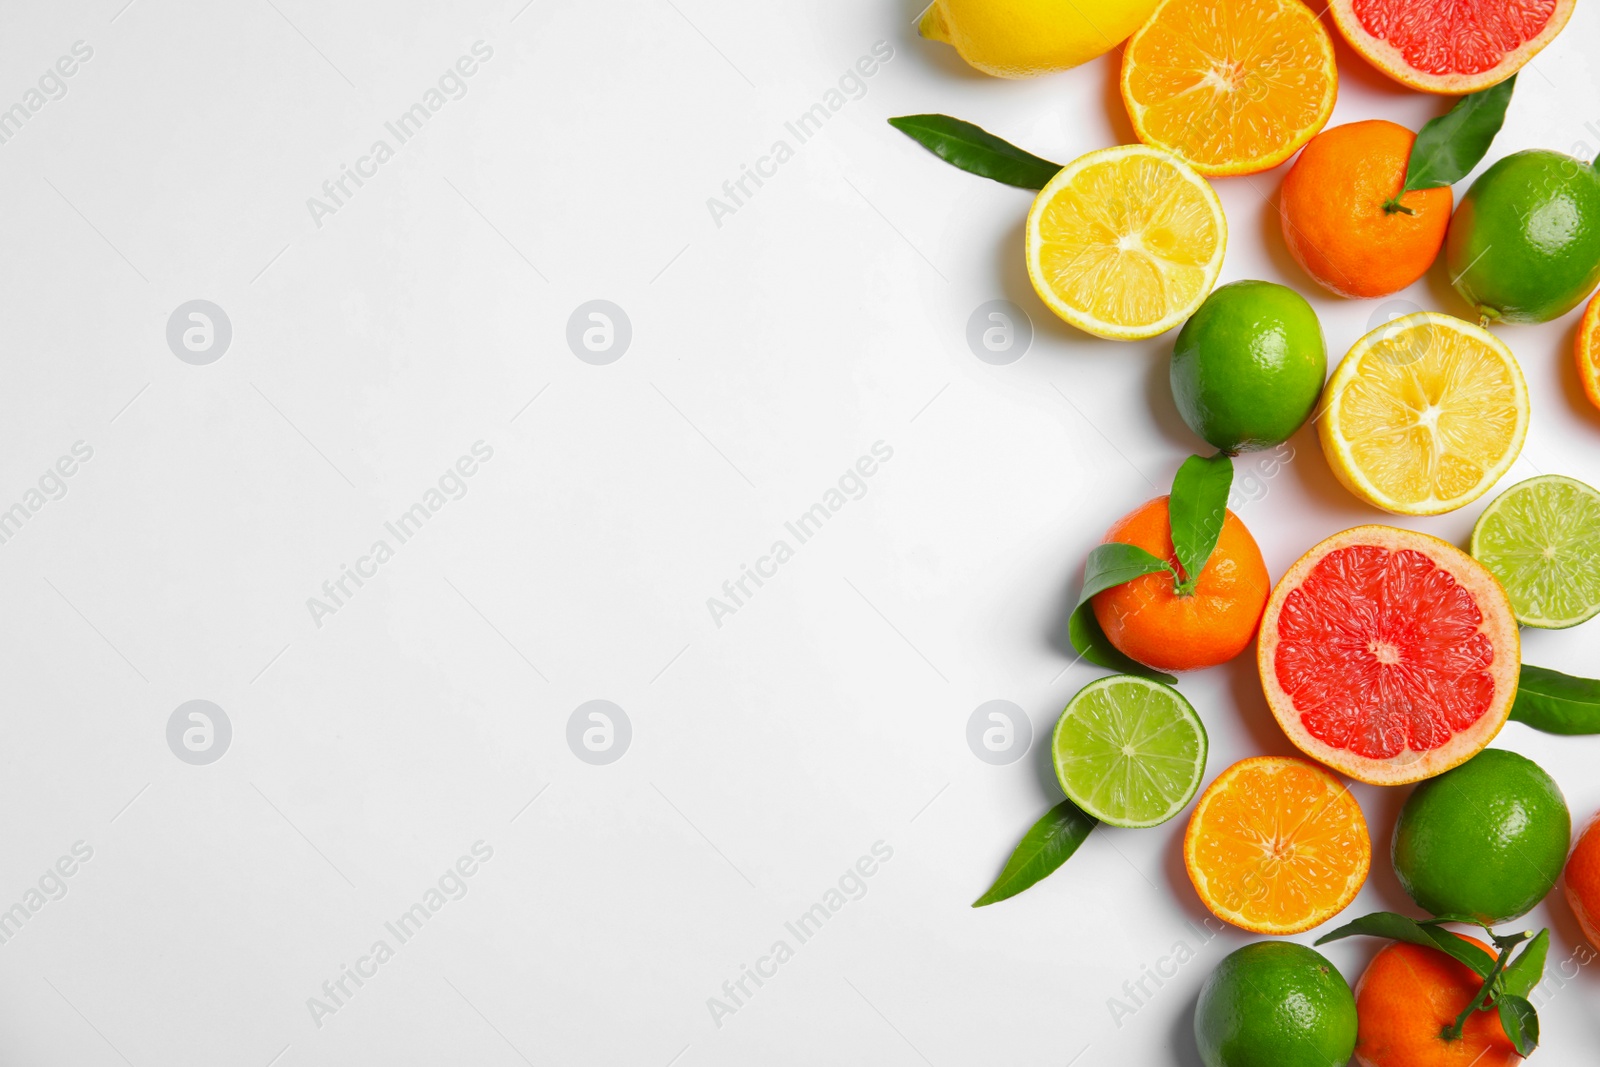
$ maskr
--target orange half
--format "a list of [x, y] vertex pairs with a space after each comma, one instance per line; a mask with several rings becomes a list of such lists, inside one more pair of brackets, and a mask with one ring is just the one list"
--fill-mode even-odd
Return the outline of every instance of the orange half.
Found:
[[1125, 47], [1121, 77], [1121, 95], [1140, 141], [1172, 151], [1207, 176], [1255, 174], [1281, 164], [1324, 127], [1332, 111], [1337, 91], [1337, 75], [1331, 36], [1308, 7], [1296, 0], [1165, 0]]
[[1596, 295], [1590, 302], [1579, 324], [1576, 342], [1576, 361], [1581, 382], [1587, 398], [1596, 408], [1600, 408], [1600, 295]]
[[1203, 903], [1220, 919], [1252, 932], [1279, 935], [1299, 933], [1322, 923], [1349, 905], [1363, 884], [1370, 868], [1371, 848], [1367, 827], [1357, 801], [1338, 778], [1310, 761], [1286, 757], [1254, 757], [1236, 763], [1220, 774], [1198, 799], [1184, 838], [1185, 867]]

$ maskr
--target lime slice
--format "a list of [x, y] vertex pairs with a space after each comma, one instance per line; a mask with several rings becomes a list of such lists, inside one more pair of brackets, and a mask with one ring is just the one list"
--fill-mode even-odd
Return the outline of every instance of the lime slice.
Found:
[[1469, 551], [1495, 575], [1507, 592], [1518, 622], [1528, 626], [1551, 629], [1572, 627], [1600, 613], [1600, 492], [1576, 479], [1549, 474], [1520, 482], [1496, 497], [1475, 524]]
[[1053, 730], [1052, 753], [1057, 779], [1066, 795], [1085, 812], [1114, 827], [1150, 827], [1171, 819], [1193, 799], [1203, 777], [1208, 749], [1207, 735], [1195, 710], [1173, 687], [1131, 675], [1116, 675], [1089, 683], [1070, 700]]

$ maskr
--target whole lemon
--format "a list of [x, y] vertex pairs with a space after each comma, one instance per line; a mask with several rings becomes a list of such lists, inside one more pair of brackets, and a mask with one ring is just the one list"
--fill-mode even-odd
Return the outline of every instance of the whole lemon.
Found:
[[1072, 68], [1111, 50], [1137, 30], [1150, 17], [1160, 0], [935, 0], [920, 17], [919, 30], [923, 37], [952, 44], [969, 65], [989, 75], [1010, 78], [1025, 78]]

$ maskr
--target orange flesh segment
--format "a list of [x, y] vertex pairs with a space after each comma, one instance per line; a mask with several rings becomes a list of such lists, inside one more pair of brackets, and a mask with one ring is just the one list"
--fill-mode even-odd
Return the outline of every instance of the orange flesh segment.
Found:
[[1189, 856], [1197, 887], [1209, 908], [1228, 921], [1266, 932], [1305, 929], [1328, 917], [1348, 903], [1365, 877], [1370, 859], [1370, 841], [1358, 803], [1334, 776], [1301, 759], [1260, 758], [1244, 761], [1225, 772], [1202, 799], [1188, 836]]
[[1130, 56], [1126, 87], [1131, 102], [1142, 108], [1140, 123], [1146, 142], [1167, 146], [1201, 168], [1226, 168], [1281, 156], [1303, 133], [1306, 138], [1327, 120], [1327, 95], [1336, 75], [1325, 33], [1299, 4], [1284, 4], [1279, 0], [1240, 0], [1224, 5], [1208, 0], [1171, 0], [1143, 30]]

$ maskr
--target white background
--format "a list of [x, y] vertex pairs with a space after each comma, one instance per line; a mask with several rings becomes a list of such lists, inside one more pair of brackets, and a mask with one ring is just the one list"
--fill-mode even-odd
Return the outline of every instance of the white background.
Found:
[[[1024, 829], [1059, 798], [1040, 739], [1094, 669], [1073, 663], [1062, 632], [1085, 554], [1114, 519], [1160, 491], [1198, 442], [1179, 421], [1166, 382], [1171, 335], [1135, 345], [1095, 341], [1055, 321], [1028, 289], [1020, 241], [1029, 195], [954, 171], [884, 124], [891, 114], [948, 111], [1056, 160], [1133, 138], [1115, 91], [1115, 56], [1025, 84], [977, 77], [946, 47], [917, 40], [908, 3], [757, 5], [705, 0], [317, 4], [301, 0], [10, 4], [0, 43], [0, 107], [15, 102], [80, 39], [94, 55], [1, 151], [0, 508], [17, 501], [80, 439], [94, 455], [0, 552], [6, 739], [0, 797], [0, 907], [10, 906], [77, 840], [94, 854], [0, 952], [0, 1062], [55, 1065], [608, 1064], [1195, 1064], [1191, 1008], [1204, 974], [1247, 935], [1221, 934], [1119, 1027], [1107, 1004], [1206, 916], [1181, 868], [1182, 817], [1154, 831], [1097, 831], [1062, 871], [1014, 901], [970, 910]], [[1525, 71], [1492, 158], [1525, 147], [1600, 149], [1599, 11], [1582, 4], [1565, 33]], [[1321, 536], [1364, 521], [1394, 521], [1463, 542], [1483, 502], [1435, 520], [1386, 520], [1337, 487], [1311, 433], [1298, 434], [1294, 460], [1241, 509], [1275, 576]], [[1569, 356], [1577, 312], [1547, 326], [1498, 328], [1524, 364], [1536, 417], [1512, 480], [1553, 471], [1600, 483], [1600, 417], [1583, 402]], [[1272, 204], [1282, 171], [1217, 182], [1232, 230], [1224, 276], [1295, 284], [1322, 314], [1332, 365], [1380, 309], [1320, 294], [1286, 256]], [[1182, 681], [1211, 735], [1210, 776], [1244, 756], [1291, 751], [1265, 708], [1251, 657]], [[305, 604], [480, 439], [495, 450], [467, 487], [320, 628]], [[453, 901], [319, 1028], [306, 1004], [479, 839], [495, 852]], [[494, 54], [415, 138], [319, 228], [305, 204], [480, 39]], [[880, 440], [894, 456], [754, 597], [716, 627], [705, 605]], [[720, 1028], [706, 1005], [879, 840], [893, 859]], [[706, 205], [881, 41], [895, 56], [735, 214], [715, 224]], [[1592, 1063], [1600, 1049], [1600, 977], [1592, 966], [1543, 1007], [1543, 1065]], [[1447, 102], [1394, 87], [1341, 45], [1337, 123], [1380, 115], [1416, 128]], [[1600, 806], [1599, 739], [1561, 741], [1509, 725], [1497, 743], [1532, 755], [1559, 778], [1579, 822]], [[964, 739], [969, 714], [989, 699], [1013, 700], [1031, 715], [1035, 748], [1009, 767], [980, 763]], [[971, 310], [1003, 297], [1033, 317], [1033, 348], [1009, 367], [980, 363], [963, 339]], [[191, 698], [225, 708], [235, 734], [220, 762], [191, 767], [167, 748], [167, 718]], [[199, 297], [226, 309], [234, 340], [210, 366], [181, 363], [164, 339], [172, 310]], [[624, 307], [634, 339], [610, 366], [580, 362], [564, 340], [572, 310], [594, 298]], [[581, 763], [565, 741], [569, 715], [592, 698], [626, 709], [632, 746], [609, 766]], [[1401, 792], [1357, 787], [1376, 840], [1373, 876], [1350, 912], [1409, 907], [1384, 856]], [[1524, 635], [1529, 662], [1594, 674], [1600, 628]], [[1552, 968], [1580, 938], [1559, 893], [1527, 921], [1553, 927]], [[1421, 308], [1465, 312], [1437, 269], [1402, 296]], [[1377, 945], [1348, 941], [1328, 951], [1352, 983]]]

